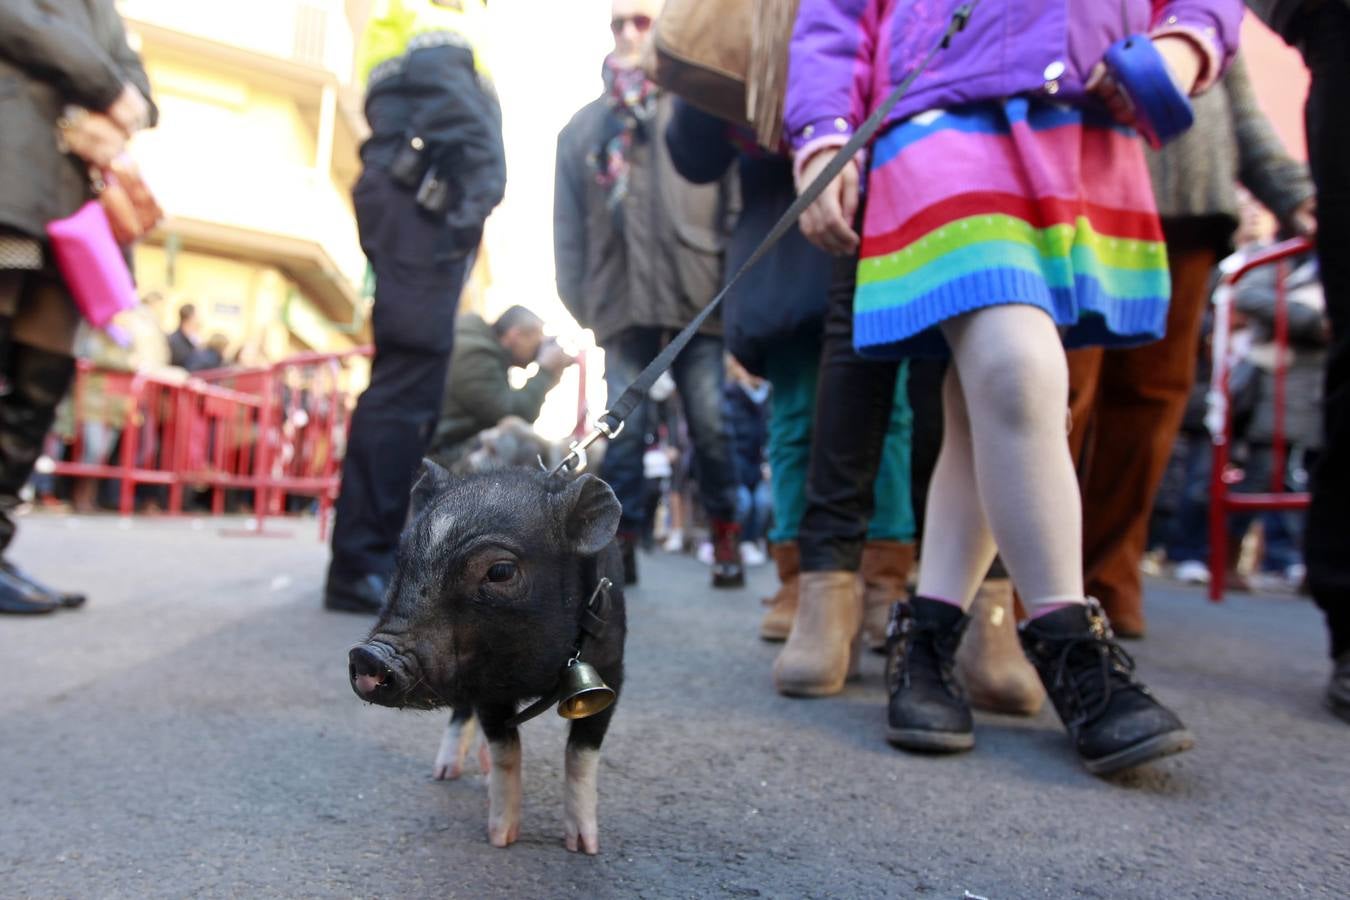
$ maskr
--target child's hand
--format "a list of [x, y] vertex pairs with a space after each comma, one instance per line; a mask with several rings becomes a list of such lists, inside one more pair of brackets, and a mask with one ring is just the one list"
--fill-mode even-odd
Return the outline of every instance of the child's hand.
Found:
[[1104, 63], [1097, 63], [1086, 84], [1086, 90], [1102, 101], [1116, 120], [1125, 125], [1133, 125], [1135, 121], [1135, 111], [1132, 103], [1111, 74]]
[[[1153, 43], [1166, 64], [1175, 84], [1182, 93], [1189, 96], [1194, 89], [1204, 63], [1200, 50], [1189, 39], [1173, 35], [1166, 35], [1153, 39]], [[1104, 102], [1116, 120], [1126, 125], [1133, 125], [1135, 121], [1135, 110], [1133, 104], [1114, 79], [1104, 63], [1099, 63], [1093, 71], [1086, 84], [1087, 90]]]
[[1298, 235], [1312, 239], [1317, 236], [1316, 196], [1307, 198], [1289, 215], [1289, 225]]
[[[858, 203], [859, 187], [859, 172], [856, 160], [851, 160], [842, 171], [804, 212], [799, 222], [802, 233], [811, 243], [834, 255], [850, 255], [857, 252], [859, 239], [852, 226]], [[838, 152], [838, 148], [827, 148], [813, 154], [802, 169], [798, 181], [798, 192], [811, 183], [819, 173], [823, 171]]]
[[1194, 91], [1205, 62], [1201, 50], [1189, 39], [1175, 35], [1164, 35], [1153, 39], [1153, 44], [1166, 63], [1174, 81], [1181, 92], [1189, 97]]

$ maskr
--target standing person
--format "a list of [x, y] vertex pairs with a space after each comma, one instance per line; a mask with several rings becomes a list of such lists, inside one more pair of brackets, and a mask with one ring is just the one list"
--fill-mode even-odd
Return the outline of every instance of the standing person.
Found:
[[723, 415], [731, 445], [737, 485], [737, 521], [741, 530], [741, 554], [744, 564], [750, 568], [762, 565], [768, 560], [759, 542], [764, 538], [774, 511], [769, 485], [764, 476], [766, 445], [771, 414], [770, 385], [763, 379], [752, 375], [729, 354], [724, 362], [728, 376], [723, 391]]
[[367, 79], [365, 112], [372, 134], [361, 148], [363, 171], [352, 193], [362, 247], [375, 273], [375, 298], [372, 316], [375, 348], [370, 383], [353, 412], [337, 506], [324, 606], [338, 611], [377, 612], [393, 566], [396, 544], [407, 515], [410, 487], [437, 421], [453, 342], [457, 302], [488, 216], [504, 195], [505, 169], [500, 110], [476, 44], [483, 12], [481, 0], [386, 0], [364, 35], [359, 64]]
[[[1093, 76], [1109, 45], [1131, 33], [1148, 32], [1177, 84], [1190, 94], [1215, 82], [1236, 46], [1242, 6], [1234, 0], [1068, 5], [1050, 0], [984, 0], [959, 36], [896, 108], [870, 151], [861, 241], [852, 224], [860, 198], [858, 161], [852, 161], [802, 217], [803, 234], [834, 254], [857, 255], [853, 341], [866, 356], [951, 355], [945, 386], [943, 443], [929, 493], [917, 592], [894, 607], [888, 641], [889, 741], [907, 750], [952, 751], [973, 747], [972, 712], [953, 671], [969, 605], [997, 550], [1029, 607], [1021, 639], [1087, 768], [1102, 775], [1189, 748], [1191, 735], [1134, 677], [1133, 665], [1114, 642], [1099, 606], [1084, 594], [1081, 559], [1081, 508], [1075, 473], [1064, 436], [1069, 382], [1060, 328], [1069, 344], [1131, 344], [1161, 335], [1168, 296], [1164, 251], [1140, 142], [1107, 115], [1128, 108], [1109, 80]], [[866, 88], [899, 83], [941, 33], [960, 3], [895, 2], [861, 13], [843, 0], [804, 0], [795, 26], [785, 120], [797, 154], [798, 186], [810, 184], [885, 92]], [[821, 652], [846, 662], [863, 610], [851, 596], [821, 617], [832, 637]], [[859, 434], [876, 440], [876, 403], [857, 411]], [[853, 398], [835, 395], [822, 400], [846, 406]], [[1005, 39], [1015, 20], [1020, 39]]]
[[[1248, 448], [1241, 481], [1232, 488], [1241, 493], [1307, 490], [1303, 475], [1312, 466], [1322, 446], [1322, 380], [1330, 334], [1316, 258], [1304, 257], [1290, 260], [1285, 281], [1287, 346], [1278, 350], [1275, 343], [1277, 308], [1276, 266], [1266, 266], [1247, 275], [1237, 286], [1233, 308], [1248, 321], [1252, 339], [1244, 360], [1253, 370], [1252, 412], [1243, 437]], [[1305, 511], [1285, 510], [1260, 513], [1263, 529], [1263, 555], [1259, 569], [1295, 589], [1302, 583], [1307, 572], [1297, 545], [1305, 530]], [[1237, 548], [1256, 516], [1238, 514], [1229, 519], [1231, 546]], [[1277, 418], [1275, 372], [1281, 354], [1286, 368], [1283, 407]], [[1277, 428], [1284, 442], [1281, 471], [1275, 472], [1275, 440]], [[1231, 563], [1235, 569], [1238, 553], [1231, 554]]]
[[[0, 9], [0, 372], [8, 389], [0, 401], [0, 554], [12, 542], [16, 529], [14, 511], [75, 371], [73, 353], [79, 315], [47, 245], [45, 229], [49, 222], [71, 215], [91, 198], [90, 170], [108, 169], [134, 132], [153, 124], [157, 113], [149, 100], [150, 86], [140, 60], [128, 44], [121, 20], [111, 0], [56, 4], [27, 0], [5, 0]], [[40, 584], [0, 556], [0, 613], [43, 613], [84, 602], [83, 595], [60, 592]]]
[[1164, 338], [1141, 347], [1080, 349], [1069, 354], [1072, 453], [1078, 464], [1084, 511], [1084, 558], [1086, 590], [1100, 601], [1116, 635], [1135, 639], [1145, 633], [1141, 563], [1145, 552], [1151, 508], [1180, 429], [1194, 375], [1199, 336], [1215, 265], [1230, 252], [1239, 214], [1235, 184], [1239, 181], [1289, 228], [1307, 233], [1312, 227], [1313, 190], [1306, 167], [1289, 157], [1256, 101], [1245, 67], [1240, 56], [1217, 86], [1194, 100], [1195, 126], [1159, 151], [1146, 153], [1167, 249], [1172, 289]]
[[1315, 472], [1305, 542], [1305, 559], [1311, 593], [1327, 619], [1333, 668], [1325, 697], [1333, 713], [1350, 723], [1350, 252], [1350, 121], [1344, 114], [1345, 97], [1350, 96], [1350, 0], [1248, 0], [1248, 6], [1289, 42], [1300, 49], [1312, 75], [1305, 113], [1310, 168], [1318, 196], [1318, 251], [1327, 312], [1332, 326], [1324, 394], [1324, 446]]
[[[611, 26], [615, 49], [603, 63], [604, 94], [580, 110], [558, 136], [554, 234], [558, 289], [563, 303], [583, 327], [591, 328], [605, 353], [606, 382], [614, 400], [659, 352], [665, 342], [694, 317], [717, 294], [732, 203], [729, 177], [710, 185], [692, 185], [676, 172], [662, 136], [672, 113], [672, 101], [647, 80], [637, 64], [661, 4], [656, 0], [613, 0]], [[736, 513], [736, 487], [720, 410], [723, 344], [715, 329], [709, 326], [692, 340], [674, 362], [672, 372], [686, 410], [702, 502], [712, 522], [715, 554], [713, 587], [735, 587], [744, 583]], [[635, 548], [643, 531], [643, 438], [650, 405], [641, 404], [608, 448], [602, 471], [624, 508], [619, 533], [629, 584], [637, 579]]]
[[[817, 415], [832, 416], [830, 408], [817, 410], [827, 292], [830, 287], [832, 260], [793, 227], [744, 278], [724, 302], [723, 313], [728, 348], [752, 373], [766, 377], [774, 392], [767, 436], [774, 518], [768, 537], [780, 584], [760, 624], [760, 637], [768, 641], [786, 641], [798, 612], [804, 571], [807, 593], [816, 594], [842, 582], [844, 590], [855, 590], [861, 573], [872, 642], [882, 643], [889, 605], [903, 593], [913, 558], [914, 518], [909, 495], [911, 416], [903, 378], [896, 381], [884, 448], [868, 476], [860, 474], [850, 454], [857, 443], [848, 431], [830, 435], [841, 447], [818, 450], [817, 463], [833, 472], [847, 473], [847, 487], [865, 510], [853, 515], [836, 515], [847, 502], [831, 495], [829, 520], [807, 533], [824, 552], [807, 551], [808, 565], [802, 566], [801, 530]], [[735, 273], [795, 198], [791, 159], [785, 147], [774, 153], [755, 146], [748, 129], [733, 126], [678, 100], [665, 138], [680, 175], [697, 183], [716, 183], [734, 164], [739, 180], [742, 207], [727, 250], [727, 273]], [[833, 579], [819, 573], [842, 568], [847, 572]]]
[[202, 327], [196, 307], [193, 303], [185, 303], [178, 310], [179, 326], [168, 338], [170, 350], [170, 364], [191, 371], [193, 367], [194, 358], [198, 353]]
[[[558, 382], [563, 371], [575, 361], [553, 341], [545, 342], [542, 321], [535, 313], [521, 306], [511, 306], [490, 325], [478, 314], [465, 314], [458, 319], [455, 352], [450, 366], [440, 418], [431, 446], [433, 453], [454, 457], [464, 445], [481, 432], [495, 426], [504, 418], [516, 417], [532, 425], [538, 417], [547, 394]], [[537, 361], [539, 369], [520, 389], [513, 389], [509, 380], [509, 368], [524, 368]]]
[[222, 367], [225, 363], [229, 342], [228, 337], [217, 332], [211, 336], [195, 355], [189, 366], [190, 371], [204, 371]]

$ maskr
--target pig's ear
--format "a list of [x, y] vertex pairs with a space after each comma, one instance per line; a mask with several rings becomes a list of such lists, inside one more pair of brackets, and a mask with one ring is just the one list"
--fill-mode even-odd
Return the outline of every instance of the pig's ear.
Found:
[[618, 529], [621, 513], [621, 506], [609, 485], [593, 475], [583, 474], [567, 486], [562, 495], [566, 510], [566, 529], [574, 552], [581, 555], [590, 556], [599, 552], [613, 540]]
[[447, 486], [451, 478], [449, 472], [443, 467], [429, 458], [424, 458], [419, 476], [413, 486], [411, 494], [411, 514], [416, 517], [431, 499]]

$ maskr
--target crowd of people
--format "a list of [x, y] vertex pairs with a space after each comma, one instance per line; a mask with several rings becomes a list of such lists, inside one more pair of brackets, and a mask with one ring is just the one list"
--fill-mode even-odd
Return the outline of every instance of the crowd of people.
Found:
[[[1342, 0], [1248, 0], [1247, 6], [1302, 52], [1312, 76], [1307, 111], [1309, 165], [1289, 157], [1258, 107], [1239, 47], [1241, 0], [1072, 4], [985, 0], [881, 125], [673, 361], [668, 377], [607, 441], [601, 472], [623, 507], [618, 534], [628, 584], [639, 583], [640, 547], [688, 550], [697, 521], [706, 521], [712, 587], [739, 587], [767, 550], [780, 578], [760, 628], [763, 639], [783, 642], [771, 678], [785, 697], [839, 694], [868, 647], [887, 654], [888, 740], [905, 751], [954, 752], [974, 746], [972, 706], [1029, 715], [1050, 698], [1087, 768], [1103, 775], [1188, 749], [1194, 739], [1175, 713], [1145, 687], [1118, 641], [1146, 636], [1143, 572], [1157, 547], [1183, 578], [1202, 578], [1207, 449], [1208, 302], [1221, 258], [1262, 248], [1278, 234], [1314, 239], [1317, 248], [1288, 267], [1288, 408], [1274, 415], [1276, 275], [1263, 270], [1242, 283], [1232, 385], [1242, 491], [1312, 489], [1311, 512], [1261, 514], [1262, 569], [1310, 593], [1327, 615], [1333, 663], [1325, 698], [1335, 713], [1350, 720], [1350, 271], [1350, 136], [1335, 109], [1350, 81], [1350, 4]], [[453, 459], [505, 418], [531, 422], [572, 358], [545, 337], [537, 315], [515, 306], [494, 321], [456, 314], [457, 298], [506, 181], [502, 111], [476, 46], [484, 10], [479, 0], [407, 0], [368, 28], [360, 53], [370, 134], [353, 198], [362, 245], [375, 274], [372, 382], [355, 407], [336, 513], [325, 607], [375, 613], [391, 578], [415, 472], [427, 451]], [[655, 85], [643, 67], [660, 0], [614, 0], [600, 96], [577, 112], [557, 137], [553, 250], [559, 298], [602, 349], [612, 402], [722, 287], [944, 30], [959, 4], [803, 0], [778, 52], [787, 60], [782, 141], [766, 148], [753, 133]], [[42, 249], [42, 227], [87, 197], [54, 135], [65, 104], [82, 104], [97, 127], [84, 162], [103, 166], [132, 132], [155, 121], [148, 86], [108, 3], [92, 4], [102, 17], [47, 56], [42, 41], [5, 42], [0, 67], [33, 86], [23, 111], [58, 176], [15, 199], [0, 189], [0, 290], [8, 393], [0, 403], [0, 515], [26, 477], [71, 372], [75, 314]], [[1131, 35], [1146, 35], [1177, 91], [1192, 98], [1195, 126], [1162, 149], [1145, 149], [1125, 90], [1101, 63], [1110, 45]], [[171, 344], [177, 366], [208, 358], [188, 311]], [[0, 601], [48, 590], [5, 564]], [[23, 3], [0, 14], [0, 29], [39, 28]], [[1240, 546], [1254, 522], [1234, 516], [1229, 539]], [[513, 388], [508, 370], [533, 365], [538, 373]], [[1015, 12], [1022, 37], [1006, 41], [1006, 19]], [[0, 167], [15, 157], [5, 128]], [[1258, 201], [1275, 226], [1256, 228]]]

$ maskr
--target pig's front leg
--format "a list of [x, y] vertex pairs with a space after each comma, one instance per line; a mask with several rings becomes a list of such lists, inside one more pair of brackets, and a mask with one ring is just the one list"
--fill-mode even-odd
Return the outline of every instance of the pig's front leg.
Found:
[[458, 779], [462, 774], [467, 753], [474, 734], [472, 708], [454, 708], [452, 716], [443, 734], [434, 765], [433, 777], [437, 780]]
[[514, 712], [508, 707], [478, 710], [480, 722], [487, 740], [492, 765], [489, 780], [489, 807], [488, 828], [490, 844], [497, 847], [507, 847], [519, 837], [522, 799], [522, 756], [518, 730], [506, 727], [504, 723]]
[[576, 720], [571, 724], [565, 757], [565, 781], [564, 798], [565, 844], [568, 850], [574, 852], [579, 850], [591, 855], [599, 853], [597, 809], [598, 799], [597, 781], [600, 748], [613, 711], [613, 706], [603, 712], [588, 718]]

